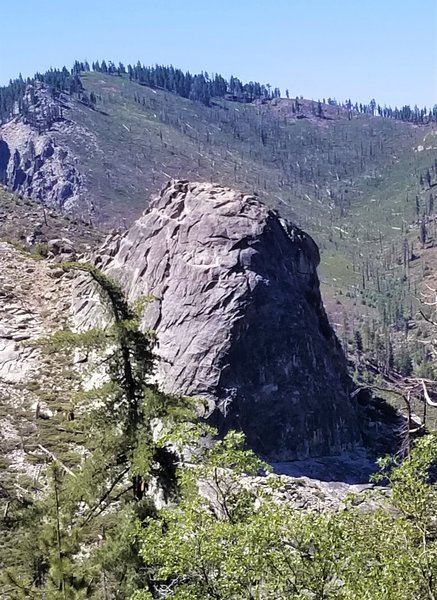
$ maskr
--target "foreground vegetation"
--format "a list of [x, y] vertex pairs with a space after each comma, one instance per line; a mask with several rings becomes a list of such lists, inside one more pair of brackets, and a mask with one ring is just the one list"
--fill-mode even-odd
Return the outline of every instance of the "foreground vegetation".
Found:
[[1, 490], [0, 582], [2, 599], [13, 600], [28, 598], [45, 600], [116, 599], [149, 600], [158, 598], [236, 600], [331, 600], [435, 600], [437, 593], [436, 485], [430, 481], [429, 471], [437, 459], [437, 438], [431, 434], [421, 438], [405, 461], [382, 459], [380, 479], [391, 486], [391, 497], [373, 491], [373, 501], [358, 505], [353, 496], [338, 513], [306, 513], [276, 501], [274, 477], [259, 489], [250, 484], [250, 477], [268, 469], [253, 453], [245, 449], [242, 435], [231, 431], [224, 440], [211, 444], [215, 432], [198, 422], [192, 401], [163, 394], [146, 382], [153, 371], [153, 334], [139, 331], [139, 317], [146, 298], [130, 307], [119, 287], [97, 269], [87, 264], [67, 263], [63, 269], [85, 271], [106, 300], [114, 321], [107, 328], [78, 334], [65, 329], [37, 343], [47, 354], [82, 349], [103, 357], [109, 377], [101, 386], [84, 392], [73, 375], [59, 392], [64, 408], [63, 431], [72, 435], [77, 443], [64, 444], [64, 450], [46, 452], [47, 484], [35, 490], [26, 480]]
[[[157, 519], [149, 519], [137, 526], [142, 558], [153, 576], [148, 590], [133, 595], [136, 600], [166, 597], [182, 600], [207, 599], [254, 599], [375, 600], [434, 600], [437, 592], [437, 554], [435, 513], [436, 509], [435, 488], [427, 482], [427, 470], [437, 457], [436, 438], [429, 437], [422, 440], [408, 459], [401, 465], [394, 466], [388, 476], [392, 489], [392, 501], [379, 509], [364, 512], [353, 506], [353, 499], [343, 512], [335, 514], [308, 514], [274, 502], [268, 494], [257, 498], [249, 493], [230, 491], [229, 481], [239, 478], [235, 471], [218, 485], [221, 511], [214, 510], [196, 490], [191, 474], [183, 473], [183, 479], [190, 482], [178, 507], [162, 510]], [[203, 475], [210, 480], [217, 475], [216, 459], [212, 463], [207, 460]], [[222, 456], [227, 458], [229, 469], [235, 464], [224, 442]], [[245, 459], [250, 459], [246, 453], [240, 453], [239, 463]]]

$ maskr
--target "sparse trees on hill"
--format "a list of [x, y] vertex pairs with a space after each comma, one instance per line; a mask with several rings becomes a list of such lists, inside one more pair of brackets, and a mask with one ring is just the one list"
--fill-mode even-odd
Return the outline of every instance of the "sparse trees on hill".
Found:
[[[119, 63], [117, 67], [112, 61], [94, 61], [90, 64], [86, 61], [75, 61], [71, 71], [65, 67], [61, 69], [51, 69], [44, 73], [38, 73], [32, 78], [25, 80], [20, 75], [16, 80], [11, 80], [7, 86], [0, 87], [0, 123], [9, 119], [17, 108], [21, 109], [20, 105], [27, 84], [36, 80], [44, 82], [57, 93], [62, 91], [71, 94], [81, 94], [83, 88], [80, 79], [80, 74], [91, 70], [117, 76], [127, 75], [131, 81], [135, 81], [145, 86], [163, 89], [208, 106], [212, 98], [224, 98], [234, 101], [247, 103], [256, 100], [268, 100], [281, 98], [281, 93], [278, 87], [273, 88], [268, 84], [264, 85], [253, 81], [245, 83], [232, 75], [228, 81], [219, 74], [209, 76], [207, 72], [193, 75], [171, 66], [156, 65], [152, 67], [145, 67], [139, 60], [135, 65]], [[406, 106], [401, 108], [381, 107], [373, 98], [369, 104], [354, 103], [349, 99], [340, 104], [334, 99], [328, 98], [326, 102], [329, 106], [341, 107], [349, 111], [349, 119], [353, 112], [372, 116], [376, 114], [380, 117], [412, 122], [417, 124], [437, 121], [437, 105], [431, 109]], [[292, 109], [295, 114], [300, 114], [300, 103], [297, 96]], [[319, 100], [316, 116], [323, 117], [323, 104]], [[285, 96], [289, 98], [288, 89]]]

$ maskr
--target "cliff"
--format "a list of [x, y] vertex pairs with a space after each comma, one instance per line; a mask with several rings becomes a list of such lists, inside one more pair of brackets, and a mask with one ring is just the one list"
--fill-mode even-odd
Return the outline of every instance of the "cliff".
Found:
[[[342, 350], [328, 321], [321, 299], [317, 270], [319, 255], [317, 246], [307, 234], [269, 209], [255, 197], [212, 184], [172, 181], [152, 203], [141, 218], [124, 234], [110, 237], [99, 252], [97, 263], [108, 274], [122, 283], [131, 301], [152, 296], [146, 304], [142, 326], [156, 330], [158, 359], [156, 377], [166, 391], [204, 398], [207, 404], [206, 417], [223, 432], [230, 427], [243, 430], [251, 447], [270, 459], [289, 459], [332, 454], [354, 447], [360, 440], [357, 412], [349, 393], [352, 387]], [[90, 292], [88, 283], [76, 289], [77, 322], [82, 326], [96, 322], [96, 302], [88, 300]]]
[[48, 207], [64, 210], [88, 219], [93, 211], [93, 205], [86, 188], [85, 179], [78, 166], [78, 159], [62, 140], [66, 136], [72, 139], [79, 138], [86, 139], [87, 131], [68, 119], [65, 114], [70, 99], [66, 97], [55, 98], [48, 87], [39, 82], [27, 86], [22, 109], [14, 118], [0, 127], [0, 183], [12, 191], [31, 198]]

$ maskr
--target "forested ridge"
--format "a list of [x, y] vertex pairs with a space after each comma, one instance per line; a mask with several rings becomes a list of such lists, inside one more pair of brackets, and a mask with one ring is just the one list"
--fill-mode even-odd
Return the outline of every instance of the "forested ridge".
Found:
[[[281, 98], [280, 88], [257, 82], [243, 82], [237, 77], [231, 76], [228, 80], [219, 74], [210, 74], [203, 72], [194, 75], [172, 66], [157, 65], [146, 67], [139, 60], [135, 65], [102, 61], [101, 62], [75, 61], [73, 68], [51, 69], [43, 73], [37, 73], [32, 77], [24, 79], [21, 75], [0, 88], [0, 123], [5, 122], [14, 115], [17, 110], [20, 114], [25, 108], [23, 101], [27, 85], [39, 81], [48, 85], [54, 94], [62, 92], [84, 96], [84, 91], [80, 79], [80, 74], [92, 71], [121, 77], [126, 76], [131, 80], [148, 87], [166, 90], [185, 98], [202, 103], [208, 106], [214, 98], [224, 98], [237, 102], [250, 103], [257, 100], [264, 101]], [[367, 103], [349, 100], [339, 101], [329, 98], [314, 102], [314, 114], [320, 117], [324, 116], [323, 105], [337, 106], [356, 114], [362, 114], [423, 124], [437, 121], [437, 105], [430, 107], [422, 107], [405, 105], [400, 107], [381, 106], [374, 98]], [[299, 115], [301, 96], [296, 96], [293, 106], [294, 111]], [[93, 104], [96, 98], [88, 98], [85, 93], [85, 99]], [[285, 92], [286, 99], [291, 97], [288, 88]]]

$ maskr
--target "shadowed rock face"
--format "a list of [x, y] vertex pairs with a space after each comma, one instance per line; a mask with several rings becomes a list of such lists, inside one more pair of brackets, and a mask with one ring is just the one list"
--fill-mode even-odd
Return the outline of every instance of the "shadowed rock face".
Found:
[[7, 183], [7, 168], [10, 157], [10, 151], [8, 146], [6, 142], [0, 138], [0, 183], [5, 184]]
[[101, 251], [100, 264], [105, 271], [123, 284], [131, 301], [143, 295], [153, 295], [156, 299], [146, 305], [142, 326], [156, 330], [158, 341], [157, 378], [165, 390], [205, 398], [208, 403], [208, 419], [222, 431], [231, 427], [243, 430], [251, 447], [270, 459], [284, 460], [337, 453], [359, 443], [357, 412], [348, 392], [352, 386], [347, 374], [344, 356], [323, 308], [316, 269], [319, 262], [318, 248], [310, 237], [292, 224], [283, 220], [254, 197], [214, 185], [176, 181], [169, 184], [128, 232], [108, 239]]

